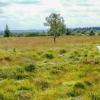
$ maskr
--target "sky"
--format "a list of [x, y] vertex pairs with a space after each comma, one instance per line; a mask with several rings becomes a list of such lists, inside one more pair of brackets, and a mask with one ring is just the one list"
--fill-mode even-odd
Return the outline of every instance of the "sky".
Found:
[[71, 28], [78, 27], [85, 27], [100, 26], [100, 0], [0, 0], [0, 30], [2, 30], [4, 29], [6, 24], [8, 24], [9, 28], [12, 30], [19, 30], [36, 29], [45, 29], [48, 27], [45, 27], [43, 23], [45, 23], [45, 17], [49, 16], [52, 13], [60, 13], [63, 18], [64, 18], [66, 26], [69, 27], [73, 27]]

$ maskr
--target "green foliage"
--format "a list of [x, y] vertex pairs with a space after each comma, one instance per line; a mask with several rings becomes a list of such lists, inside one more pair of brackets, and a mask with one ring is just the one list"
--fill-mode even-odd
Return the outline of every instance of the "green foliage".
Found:
[[25, 37], [29, 37], [42, 36], [47, 36], [47, 33], [45, 32], [33, 32], [31, 33], [25, 33], [24, 35]]
[[8, 26], [7, 24], [4, 32], [4, 37], [9, 37], [10, 35], [10, 31]]
[[96, 95], [92, 95], [91, 98], [91, 100], [100, 100], [100, 96]]
[[64, 33], [67, 35], [71, 35], [72, 32], [70, 31], [72, 30], [67, 28]]
[[95, 35], [95, 33], [92, 29], [89, 33], [90, 37], [91, 36]]
[[15, 95], [17, 99], [18, 100], [32, 100], [32, 93], [25, 91], [18, 91]]
[[54, 57], [52, 53], [47, 53], [43, 55], [48, 59], [53, 59]]
[[52, 36], [54, 37], [54, 43], [56, 38], [57, 37], [65, 33], [66, 29], [66, 27], [64, 23], [63, 17], [60, 16], [60, 14], [53, 13], [48, 17], [46, 17], [46, 23], [44, 25], [51, 27], [50, 28], [48, 33]]
[[3, 93], [0, 93], [0, 100], [4, 100], [5, 97]]
[[64, 49], [62, 49], [58, 52], [61, 54], [67, 53], [66, 52], [66, 50]]
[[36, 84], [38, 89], [43, 90], [47, 90], [45, 89], [49, 88], [49, 83], [46, 81], [41, 81]]
[[88, 86], [93, 86], [93, 84], [92, 83], [88, 81], [84, 81], [84, 83]]
[[[78, 36], [72, 37], [74, 36], [68, 36], [64, 37], [59, 37], [59, 41], [55, 44], [50, 44], [49, 38], [47, 37], [36, 37], [38, 41], [36, 43], [35, 38], [24, 38], [25, 39], [23, 42], [22, 38], [11, 38], [6, 40], [10, 41], [13, 40], [13, 42], [7, 44], [4, 41], [0, 46], [2, 47], [0, 50], [0, 100], [59, 100], [78, 100], [76, 99], [85, 100], [99, 100], [100, 98], [100, 54], [97, 48], [95, 47], [100, 44], [99, 43], [100, 37]], [[15, 40], [18, 42], [14, 42]], [[18, 45], [15, 43], [19, 43]], [[24, 44], [25, 41], [25, 46]]]
[[77, 82], [74, 86], [74, 88], [79, 88], [84, 89], [85, 87], [85, 85], [83, 83], [79, 82]]
[[36, 67], [36, 65], [34, 64], [30, 64], [25, 66], [25, 71], [30, 72], [31, 72], [35, 71]]
[[68, 98], [69, 97], [76, 97], [80, 96], [80, 93], [76, 92], [78, 91], [73, 90], [67, 93]]

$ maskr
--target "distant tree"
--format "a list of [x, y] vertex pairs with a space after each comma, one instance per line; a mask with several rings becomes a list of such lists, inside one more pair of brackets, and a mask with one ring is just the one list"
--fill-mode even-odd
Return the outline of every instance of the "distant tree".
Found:
[[71, 30], [67, 28], [65, 34], [67, 35], [71, 35]]
[[4, 31], [4, 37], [9, 37], [10, 35], [10, 31], [8, 25], [6, 25], [6, 27]]
[[90, 29], [89, 36], [91, 36], [95, 35], [95, 33], [92, 29], [91, 31]]
[[87, 33], [85, 29], [81, 31], [81, 35], [86, 35]]
[[48, 30], [49, 35], [53, 36], [54, 42], [56, 42], [56, 38], [61, 35], [64, 34], [64, 33], [66, 29], [66, 27], [64, 23], [63, 17], [60, 16], [60, 14], [53, 13], [48, 17], [46, 17], [46, 23], [43, 25], [48, 26], [50, 27], [49, 32]]

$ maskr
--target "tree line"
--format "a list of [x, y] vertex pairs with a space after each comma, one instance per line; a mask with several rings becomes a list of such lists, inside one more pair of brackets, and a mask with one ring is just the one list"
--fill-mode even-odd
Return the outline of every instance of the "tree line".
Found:
[[[60, 14], [53, 13], [51, 14], [47, 17], [45, 18], [46, 22], [43, 24], [49, 28], [48, 31], [49, 32], [35, 32], [29, 33], [25, 35], [26, 34], [18, 34], [21, 36], [45, 36], [46, 35], [53, 36], [54, 42], [56, 42], [56, 38], [63, 35], [90, 35], [88, 36], [96, 35], [96, 31], [95, 33], [94, 29], [90, 28], [81, 28], [71, 29], [66, 27], [65, 22], [63, 18]], [[8, 25], [6, 25], [6, 27], [4, 31], [4, 37], [17, 36], [19, 35], [12, 35], [9, 29]]]

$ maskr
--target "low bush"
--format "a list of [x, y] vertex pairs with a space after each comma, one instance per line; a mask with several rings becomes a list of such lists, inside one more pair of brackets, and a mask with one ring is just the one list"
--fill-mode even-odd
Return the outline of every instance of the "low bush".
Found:
[[80, 92], [79, 94], [78, 92], [74, 90], [67, 93], [68, 98], [69, 97], [76, 97], [80, 96]]
[[34, 64], [29, 64], [25, 66], [25, 71], [30, 72], [31, 72], [35, 71], [36, 67], [36, 65]]
[[19, 73], [21, 72], [17, 73], [16, 73], [13, 78], [17, 80], [27, 79], [25, 78], [29, 77], [24, 73]]
[[44, 56], [48, 59], [53, 59], [54, 57], [52, 53], [46, 53]]
[[77, 82], [74, 86], [74, 88], [78, 88], [83, 89], [85, 88], [85, 85], [83, 83], [79, 82]]
[[10, 57], [4, 57], [4, 60], [9, 61], [7, 62], [11, 61], [11, 58]]
[[84, 81], [84, 83], [88, 86], [93, 86], [93, 84], [92, 83], [88, 81]]
[[66, 52], [66, 50], [64, 49], [62, 49], [58, 52], [61, 54], [67, 53]]

